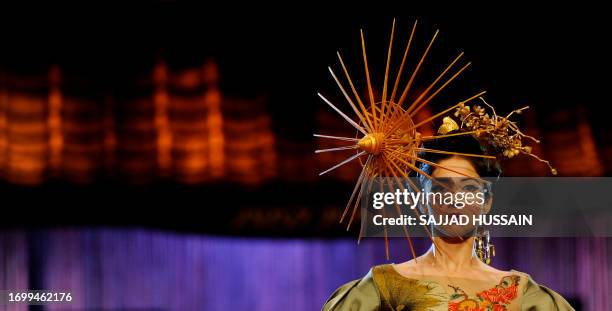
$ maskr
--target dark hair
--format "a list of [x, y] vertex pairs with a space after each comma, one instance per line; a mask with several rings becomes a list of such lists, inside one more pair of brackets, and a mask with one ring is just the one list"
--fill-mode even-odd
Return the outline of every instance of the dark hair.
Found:
[[[458, 136], [429, 140], [423, 143], [423, 148], [469, 154], [484, 154], [484, 151], [477, 139], [476, 139], [470, 135], [462, 135]], [[499, 177], [501, 170], [496, 160], [476, 157], [467, 157], [466, 155], [465, 159], [472, 163], [477, 173], [482, 177]], [[438, 163], [443, 160], [453, 157], [455, 155], [429, 152], [421, 152], [418, 157], [431, 162]], [[434, 167], [425, 163], [420, 162], [418, 168], [429, 175], [433, 172]]]

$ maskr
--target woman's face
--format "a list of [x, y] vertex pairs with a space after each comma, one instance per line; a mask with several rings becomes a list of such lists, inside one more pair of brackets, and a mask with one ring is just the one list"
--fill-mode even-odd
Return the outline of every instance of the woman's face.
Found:
[[[453, 215], [458, 219], [462, 217], [469, 220], [468, 224], [460, 224], [436, 225], [435, 228], [438, 233], [448, 237], [468, 237], [474, 232], [475, 228], [472, 223], [473, 216], [487, 213], [489, 209], [491, 201], [491, 197], [489, 194], [485, 195], [486, 187], [483, 183], [473, 164], [466, 158], [457, 156], [453, 156], [439, 161], [438, 163], [441, 167], [436, 167], [431, 174], [435, 181], [429, 181], [424, 187], [427, 192], [438, 193], [442, 193], [444, 197], [453, 196], [455, 204], [451, 204], [437, 201], [434, 205], [430, 202], [427, 207], [429, 214], [434, 216], [437, 221], [441, 215], [444, 220]], [[450, 168], [450, 170], [444, 169], [443, 167]]]

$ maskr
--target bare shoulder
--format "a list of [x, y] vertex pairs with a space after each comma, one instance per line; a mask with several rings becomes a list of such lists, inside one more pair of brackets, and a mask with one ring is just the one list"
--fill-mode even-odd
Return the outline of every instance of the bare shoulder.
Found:
[[522, 279], [529, 279], [530, 277], [528, 274], [523, 272], [512, 269], [513, 270], [501, 270], [483, 263], [483, 267], [482, 268], [485, 272], [490, 273], [490, 274], [500, 278], [506, 276], [518, 276]]
[[418, 264], [423, 262], [422, 256], [411, 260], [396, 264], [392, 264], [392, 267], [400, 274], [406, 276], [413, 276], [426, 275], [431, 274], [432, 270], [428, 265]]

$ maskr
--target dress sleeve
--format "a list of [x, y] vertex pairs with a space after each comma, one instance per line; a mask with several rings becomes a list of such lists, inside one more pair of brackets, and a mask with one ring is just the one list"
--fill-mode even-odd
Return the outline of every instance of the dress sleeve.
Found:
[[560, 295], [554, 291], [544, 286], [538, 284], [529, 277], [525, 290], [522, 302], [521, 310], [526, 311], [546, 311], [550, 310], [565, 311], [575, 311], [575, 309]]
[[355, 280], [347, 283], [338, 288], [327, 300], [322, 309], [324, 311], [370, 311], [379, 310], [380, 306], [380, 297], [372, 278], [371, 271], [361, 279]]

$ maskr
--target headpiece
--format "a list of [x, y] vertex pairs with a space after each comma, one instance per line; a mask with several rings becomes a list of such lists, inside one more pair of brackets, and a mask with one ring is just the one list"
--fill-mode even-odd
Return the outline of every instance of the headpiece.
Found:
[[[510, 118], [514, 114], [518, 114], [528, 107], [516, 110], [504, 117], [498, 116], [494, 108], [486, 103], [482, 97], [485, 91], [480, 91], [461, 100], [449, 107], [422, 120], [416, 120], [415, 116], [466, 69], [470, 66], [469, 62], [459, 67], [464, 53], [459, 53], [425, 89], [414, 95], [412, 87], [440, 31], [435, 32], [416, 64], [407, 75], [403, 76], [418, 22], [414, 22], [400, 65], [394, 78], [390, 78], [390, 71], [395, 31], [394, 19], [389, 42], [382, 88], [375, 92], [369, 69], [364, 34], [361, 30], [361, 52], [363, 59], [365, 79], [367, 83], [367, 96], [362, 98], [339, 51], [337, 55], [342, 74], [346, 78], [342, 82], [332, 68], [328, 67], [330, 73], [354, 114], [354, 118], [348, 116], [322, 94], [317, 94], [321, 99], [358, 131], [357, 137], [342, 137], [325, 134], [313, 134], [317, 137], [347, 143], [337, 148], [319, 150], [315, 153], [352, 150], [356, 152], [343, 161], [319, 174], [325, 174], [358, 158], [363, 167], [339, 222], [348, 219], [347, 231], [355, 217], [357, 208], [364, 191], [364, 184], [376, 177], [382, 177], [391, 188], [404, 189], [403, 179], [409, 181], [411, 190], [420, 191], [408, 178], [410, 173], [415, 172], [431, 179], [433, 178], [419, 168], [419, 164], [426, 164], [462, 174], [452, 169], [419, 157], [423, 153], [439, 153], [493, 159], [500, 157], [511, 158], [521, 153], [528, 155], [546, 163], [550, 168], [552, 173], [557, 174], [548, 162], [531, 153], [531, 147], [523, 145], [522, 139], [526, 138], [538, 142], [535, 138], [525, 135]], [[422, 142], [462, 135], [471, 135], [483, 145], [484, 154], [469, 154], [424, 148]], [[426, 136], [419, 133], [419, 128], [442, 117], [442, 124], [435, 135]], [[478, 98], [485, 106], [470, 104]], [[410, 238], [407, 236], [413, 256], [415, 255]], [[385, 234], [385, 239], [388, 253], [388, 242]], [[408, 101], [409, 93], [414, 100]], [[375, 98], [375, 94], [380, 94], [380, 98]], [[484, 106], [491, 110], [490, 115]]]

